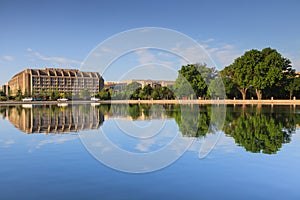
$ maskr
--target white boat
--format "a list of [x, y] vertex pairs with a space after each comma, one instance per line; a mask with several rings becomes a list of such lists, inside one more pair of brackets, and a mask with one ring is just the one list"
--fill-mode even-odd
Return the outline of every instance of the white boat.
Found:
[[61, 98], [56, 100], [59, 102], [65, 102], [69, 100], [66, 98]]
[[23, 98], [22, 101], [25, 102], [30, 102], [34, 99], [32, 98]]
[[100, 99], [101, 98], [91, 97], [91, 101], [99, 101]]

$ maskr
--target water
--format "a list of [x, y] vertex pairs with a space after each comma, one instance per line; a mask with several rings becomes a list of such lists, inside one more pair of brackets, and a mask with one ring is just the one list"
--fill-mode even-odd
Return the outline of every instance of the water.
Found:
[[[299, 189], [300, 183], [299, 167], [300, 161], [300, 136], [299, 132], [300, 114], [300, 106], [227, 106], [223, 131], [212, 134], [211, 126], [213, 106], [205, 106], [135, 105], [108, 105], [94, 106], [86, 105], [61, 107], [53, 106], [20, 106], [0, 107], [0, 164], [0, 199], [167, 199], [300, 199]], [[180, 141], [194, 141], [190, 147], [180, 158], [170, 165], [153, 172], [136, 174], [123, 172], [113, 169], [98, 161], [88, 148], [84, 137], [91, 137], [95, 140], [90, 144], [98, 144], [97, 137], [101, 134], [106, 136], [115, 146], [128, 152], [143, 154], [158, 152], [174, 141], [173, 138], [179, 135]], [[205, 145], [209, 147], [214, 147], [204, 158], [200, 159], [199, 154]], [[154, 127], [163, 127], [158, 130], [150, 129]], [[104, 146], [95, 145], [104, 151]], [[138, 137], [147, 138], [146, 142]], [[165, 134], [150, 135], [161, 132]], [[211, 145], [217, 140], [216, 146]], [[149, 129], [152, 131], [140, 131]]]

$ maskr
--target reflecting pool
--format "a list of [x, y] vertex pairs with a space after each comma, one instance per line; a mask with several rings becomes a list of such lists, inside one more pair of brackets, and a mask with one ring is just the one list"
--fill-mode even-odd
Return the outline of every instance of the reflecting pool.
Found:
[[300, 199], [300, 175], [298, 174], [300, 163], [300, 106], [252, 105], [227, 105], [225, 109], [221, 106], [199, 105], [87, 105], [34, 105], [0, 106], [0, 190], [1, 199], [184, 199]]

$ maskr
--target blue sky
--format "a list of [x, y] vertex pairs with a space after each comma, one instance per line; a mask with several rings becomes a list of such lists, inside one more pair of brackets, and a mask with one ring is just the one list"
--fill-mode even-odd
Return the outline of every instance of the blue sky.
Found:
[[[132, 0], [122, 1], [113, 0], [101, 1], [32, 1], [0, 0], [0, 71], [0, 84], [4, 84], [15, 74], [25, 68], [41, 68], [48, 67], [79, 68], [84, 60], [97, 45], [114, 35], [127, 30], [144, 27], [160, 27], [174, 30], [187, 35], [201, 44], [210, 55], [217, 68], [221, 69], [225, 66], [232, 63], [234, 58], [241, 55], [247, 50], [254, 48], [259, 49], [270, 47], [277, 49], [282, 55], [290, 59], [295, 69], [300, 71], [300, 11], [300, 1], [274, 1], [268, 0], [260, 1], [256, 0], [250, 1], [216, 1], [212, 0], [184, 1], [136, 1]], [[129, 70], [129, 60], [140, 61], [133, 64], [146, 64], [151, 60], [162, 60], [158, 58], [161, 53], [150, 50], [139, 53], [128, 55], [127, 59], [121, 59], [114, 63], [115, 72], [122, 68]], [[106, 81], [119, 79], [113, 72], [103, 74]], [[176, 69], [180, 69], [180, 62], [170, 62], [171, 55], [166, 62]], [[166, 75], [164, 79], [171, 79], [174, 77]], [[157, 78], [153, 75], [148, 78]]]

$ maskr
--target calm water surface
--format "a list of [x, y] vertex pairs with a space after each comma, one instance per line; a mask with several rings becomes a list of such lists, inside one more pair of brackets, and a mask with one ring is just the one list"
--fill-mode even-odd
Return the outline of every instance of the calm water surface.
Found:
[[[88, 105], [72, 106], [25, 106], [0, 106], [0, 113], [0, 192], [0, 199], [218, 199], [300, 199], [300, 136], [299, 132], [300, 116], [300, 106], [227, 106], [224, 126], [218, 136], [218, 143], [206, 157], [199, 159], [199, 152], [204, 141], [209, 141], [216, 138], [216, 134], [210, 132], [212, 106], [196, 106], [146, 105], [108, 105], [94, 106]], [[180, 133], [183, 139], [191, 139], [196, 140], [188, 150], [174, 163], [160, 170], [148, 173], [135, 174], [121, 172], [110, 168], [98, 161], [87, 151], [80, 138], [89, 134], [103, 134], [118, 147], [127, 151], [137, 153], [144, 153], [158, 151], [168, 144], [175, 137], [176, 133]], [[168, 134], [162, 135], [154, 135], [152, 142], [145, 142], [129, 133], [140, 134], [147, 134], [139, 131], [152, 123], [162, 123]], [[192, 114], [183, 116], [183, 112], [193, 113], [196, 109], [199, 113], [196, 118]]]

